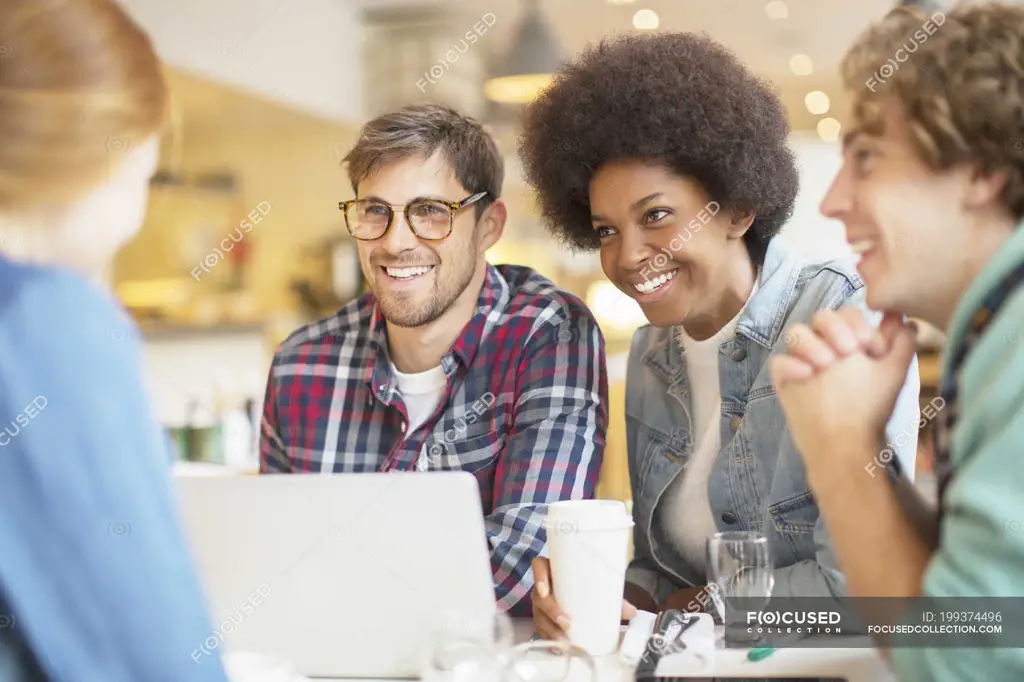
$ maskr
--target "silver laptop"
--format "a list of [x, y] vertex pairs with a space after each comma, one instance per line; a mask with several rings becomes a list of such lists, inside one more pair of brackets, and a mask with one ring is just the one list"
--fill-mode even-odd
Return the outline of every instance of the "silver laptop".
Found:
[[248, 651], [279, 657], [307, 677], [417, 677], [425, 647], [434, 633], [469, 623], [486, 622], [496, 608], [478, 485], [473, 475], [463, 472], [251, 476], [223, 478], [187, 477], [176, 479], [186, 531], [205, 588], [215, 631], [191, 653], [198, 663], [213, 652]]

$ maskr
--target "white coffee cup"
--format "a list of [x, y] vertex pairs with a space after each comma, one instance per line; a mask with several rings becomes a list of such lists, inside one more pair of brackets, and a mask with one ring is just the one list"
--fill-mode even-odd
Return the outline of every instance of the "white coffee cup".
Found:
[[595, 657], [615, 653], [619, 646], [621, 611], [627, 562], [628, 541], [633, 522], [623, 503], [609, 500], [571, 500], [551, 503], [544, 521], [551, 569], [554, 598], [571, 621], [568, 633], [569, 640]]

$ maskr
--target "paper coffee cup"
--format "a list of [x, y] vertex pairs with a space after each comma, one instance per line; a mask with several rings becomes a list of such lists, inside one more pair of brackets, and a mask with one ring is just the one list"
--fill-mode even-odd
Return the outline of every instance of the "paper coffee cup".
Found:
[[628, 539], [633, 523], [622, 502], [608, 500], [573, 500], [550, 503], [545, 522], [554, 596], [560, 607], [572, 621], [568, 633], [570, 641], [594, 656], [601, 656], [615, 653], [619, 646], [621, 611], [627, 562]]

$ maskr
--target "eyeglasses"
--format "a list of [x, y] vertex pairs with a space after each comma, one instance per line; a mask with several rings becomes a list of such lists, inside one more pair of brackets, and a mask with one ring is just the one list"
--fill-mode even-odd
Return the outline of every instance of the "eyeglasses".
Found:
[[427, 199], [417, 199], [403, 207], [390, 205], [380, 201], [371, 199], [357, 199], [339, 202], [339, 208], [344, 214], [347, 227], [351, 235], [358, 240], [374, 240], [383, 236], [391, 226], [396, 208], [402, 209], [409, 227], [418, 238], [426, 240], [444, 240], [453, 230], [455, 213], [487, 196], [488, 192], [478, 192], [458, 202]]

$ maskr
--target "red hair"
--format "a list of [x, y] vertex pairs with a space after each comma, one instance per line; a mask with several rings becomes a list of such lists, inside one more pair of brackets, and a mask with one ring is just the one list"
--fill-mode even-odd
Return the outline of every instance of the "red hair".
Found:
[[115, 1], [109, 0], [1, 0], [0, 5], [0, 211], [12, 211], [46, 202], [70, 202], [105, 181], [129, 149], [161, 131], [167, 114], [169, 93], [162, 66], [149, 38]]

